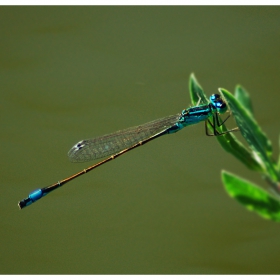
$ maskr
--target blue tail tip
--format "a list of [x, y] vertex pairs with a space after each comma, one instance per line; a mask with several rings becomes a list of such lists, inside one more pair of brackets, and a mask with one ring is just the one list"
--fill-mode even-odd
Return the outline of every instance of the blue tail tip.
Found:
[[21, 209], [27, 206], [33, 202], [29, 199], [31, 198], [26, 198], [28, 199], [24, 199], [18, 202], [18, 206], [20, 210]]

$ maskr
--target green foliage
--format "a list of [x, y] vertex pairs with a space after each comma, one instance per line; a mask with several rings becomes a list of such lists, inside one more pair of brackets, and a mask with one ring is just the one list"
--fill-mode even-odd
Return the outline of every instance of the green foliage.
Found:
[[[259, 163], [251, 152], [235, 137], [234, 133], [228, 133], [221, 136], [217, 137], [217, 139], [221, 145], [225, 150], [233, 155], [250, 169], [256, 171], [263, 172], [263, 167]], [[189, 87], [192, 103], [194, 105], [196, 105], [200, 97], [201, 99], [201, 103], [206, 104], [210, 103], [202, 88], [197, 81], [193, 73], [190, 77]], [[228, 130], [224, 124], [222, 128], [218, 128], [219, 132]], [[213, 132], [213, 128], [210, 126], [208, 126], [209, 130]]]
[[222, 180], [226, 189], [230, 196], [234, 198], [243, 205], [250, 211], [255, 211], [264, 218], [269, 219], [280, 222], [280, 202], [274, 198], [265, 191], [254, 184], [241, 178], [226, 171], [222, 171]]
[[201, 100], [200, 103], [205, 104], [209, 103], [208, 97], [205, 94], [202, 88], [196, 79], [194, 74], [192, 73], [190, 76], [189, 85], [189, 89], [191, 97], [192, 103], [195, 106], [198, 102], [200, 97]]
[[[276, 221], [280, 221], [280, 205], [279, 201], [280, 185], [280, 176], [279, 172], [280, 168], [280, 155], [277, 164], [272, 157], [272, 146], [270, 141], [260, 127], [254, 117], [252, 103], [248, 92], [241, 86], [237, 84], [234, 95], [224, 89], [220, 88], [219, 91], [226, 101], [242, 135], [248, 144], [246, 148], [231, 132], [217, 137], [218, 141], [225, 150], [234, 156], [248, 168], [261, 174], [262, 176], [269, 184], [268, 190], [264, 190], [251, 183], [225, 171], [222, 172], [222, 178], [225, 188], [230, 195], [244, 205], [247, 209], [255, 211], [262, 217]], [[210, 103], [202, 88], [197, 81], [193, 73], [190, 78], [189, 87], [192, 102], [195, 106], [200, 98], [200, 103]], [[219, 132], [228, 130], [224, 124], [220, 129]], [[210, 131], [213, 131], [212, 127], [208, 126]], [[269, 191], [275, 195], [270, 195], [268, 192]]]
[[256, 158], [260, 165], [262, 165], [264, 172], [267, 172], [273, 179], [277, 180], [277, 176], [274, 164], [271, 160], [272, 150], [271, 142], [268, 139], [257, 123], [250, 111], [245, 108], [233, 95], [226, 90], [220, 88], [219, 90], [223, 95], [227, 101], [230, 108], [234, 116], [241, 133], [249, 145], [253, 154]]
[[235, 97], [244, 108], [246, 108], [249, 113], [253, 116], [253, 108], [251, 100], [249, 94], [241, 85], [237, 85], [235, 89], [234, 95]]

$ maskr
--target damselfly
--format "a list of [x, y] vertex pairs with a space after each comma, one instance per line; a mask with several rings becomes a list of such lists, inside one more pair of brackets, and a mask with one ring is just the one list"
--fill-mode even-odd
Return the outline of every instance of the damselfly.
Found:
[[[35, 202], [49, 193], [81, 175], [82, 175], [122, 155], [131, 150], [147, 143], [163, 135], [170, 134], [177, 132], [183, 128], [190, 125], [205, 121], [205, 130], [207, 136], [219, 136], [239, 129], [236, 128], [222, 132], [218, 132], [217, 128], [221, 126], [228, 119], [230, 114], [225, 120], [221, 122], [218, 115], [226, 112], [228, 108], [226, 103], [219, 94], [212, 94], [210, 97], [210, 103], [202, 105], [197, 104], [196, 106], [185, 109], [179, 114], [173, 115], [158, 119], [142, 125], [133, 127], [95, 138], [81, 141], [73, 146], [67, 154], [71, 162], [83, 162], [105, 157], [107, 158], [75, 174], [49, 186], [31, 192], [28, 197], [22, 200], [18, 204], [19, 208], [21, 209]], [[213, 133], [211, 134], [208, 129], [207, 122], [213, 129]]]

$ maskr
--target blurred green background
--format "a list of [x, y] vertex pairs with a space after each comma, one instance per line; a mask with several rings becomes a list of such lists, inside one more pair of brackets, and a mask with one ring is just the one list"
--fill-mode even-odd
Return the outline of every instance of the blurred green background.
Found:
[[0, 57], [1, 117], [1, 170], [1, 224], [0, 273], [5, 274], [131, 274], [138, 273], [159, 274], [280, 273], [279, 263], [280, 225], [260, 218], [242, 207], [225, 193], [220, 178], [222, 168], [251, 180], [255, 183], [265, 185], [257, 174], [248, 170], [232, 156], [223, 151], [214, 137], [206, 137], [203, 124], [189, 127], [176, 134], [160, 138], [71, 182], [33, 205], [19, 212], [16, 204], [35, 188], [47, 186], [87, 167], [92, 163], [74, 164], [67, 160], [67, 151], [79, 140], [93, 137], [143, 123], [178, 112], [190, 105], [188, 82], [190, 72], [194, 73], [208, 95], [217, 92], [217, 87], [223, 87], [232, 92], [238, 82], [251, 92], [256, 118], [273, 143], [274, 151], [278, 153], [279, 120], [280, 30], [280, 7], [96, 7], [0, 7], [1, 48]]

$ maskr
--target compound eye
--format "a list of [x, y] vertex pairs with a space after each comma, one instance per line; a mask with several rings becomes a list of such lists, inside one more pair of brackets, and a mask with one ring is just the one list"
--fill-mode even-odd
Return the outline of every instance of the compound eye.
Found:
[[213, 106], [214, 106], [217, 110], [219, 106], [218, 103], [222, 103], [223, 101], [220, 95], [221, 94], [212, 94], [210, 97], [210, 101]]
[[223, 114], [224, 113], [227, 111], [227, 107], [226, 103], [222, 100], [221, 100], [217, 102], [216, 103], [215, 105], [219, 113]]
[[211, 102], [215, 102], [219, 99], [221, 99], [221, 95], [219, 94], [212, 94], [210, 97]]

